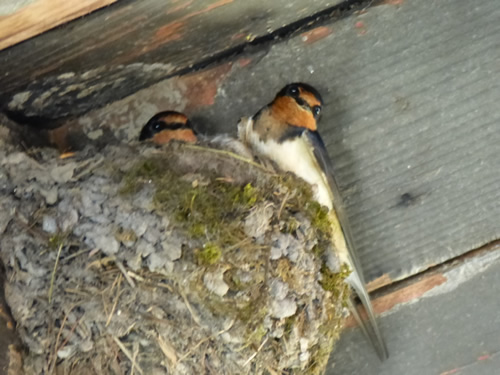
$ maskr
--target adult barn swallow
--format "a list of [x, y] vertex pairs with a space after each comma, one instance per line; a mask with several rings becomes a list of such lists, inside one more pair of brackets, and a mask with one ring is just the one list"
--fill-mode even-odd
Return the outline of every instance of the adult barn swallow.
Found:
[[350, 301], [350, 310], [371, 342], [382, 360], [388, 357], [386, 345], [379, 330], [361, 270], [341, 196], [332, 172], [331, 163], [323, 141], [317, 130], [317, 123], [320, 117], [323, 101], [318, 91], [311, 86], [303, 83], [293, 83], [286, 86], [279, 92], [271, 103], [264, 107], [251, 118], [240, 121], [238, 131], [240, 139], [251, 147], [256, 154], [270, 159], [276, 163], [280, 169], [292, 172], [313, 186], [314, 196], [317, 201], [328, 208], [332, 226], [332, 241], [341, 262], [347, 265], [352, 271], [346, 280], [356, 293], [367, 311], [368, 323], [362, 320], [353, 301]]
[[173, 111], [165, 111], [156, 114], [151, 118], [141, 130], [139, 138], [140, 141], [149, 140], [156, 144], [165, 144], [175, 139], [176, 140], [193, 143], [197, 141], [197, 133], [192, 129], [192, 125], [187, 116], [182, 113]]

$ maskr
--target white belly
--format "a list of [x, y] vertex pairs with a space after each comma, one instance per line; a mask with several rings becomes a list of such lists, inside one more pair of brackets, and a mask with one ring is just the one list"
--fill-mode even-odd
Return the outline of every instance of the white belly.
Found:
[[332, 210], [332, 196], [325, 177], [309, 148], [310, 147], [302, 138], [297, 138], [280, 143], [270, 140], [264, 143], [259, 140], [257, 134], [250, 134], [250, 141], [257, 154], [264, 156], [274, 161], [282, 170], [292, 172], [313, 186], [314, 196], [317, 201], [328, 208]]

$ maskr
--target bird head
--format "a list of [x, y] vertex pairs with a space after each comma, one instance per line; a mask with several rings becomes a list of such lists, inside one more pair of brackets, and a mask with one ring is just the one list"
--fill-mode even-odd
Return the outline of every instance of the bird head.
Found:
[[167, 143], [171, 140], [175, 139], [187, 142], [197, 142], [196, 132], [192, 128], [191, 123], [187, 117], [187, 116], [182, 113], [174, 111], [164, 111], [153, 116], [142, 129], [139, 137], [139, 141], [150, 140], [157, 144], [163, 144]]
[[312, 131], [317, 131], [317, 122], [320, 118], [323, 101], [318, 91], [313, 87], [304, 83], [290, 83], [280, 90], [273, 101], [270, 105], [271, 112], [278, 120], [293, 126], [304, 127]]

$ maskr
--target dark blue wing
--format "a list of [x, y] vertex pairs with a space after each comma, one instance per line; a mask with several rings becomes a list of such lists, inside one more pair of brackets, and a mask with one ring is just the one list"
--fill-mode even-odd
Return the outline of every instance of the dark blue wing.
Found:
[[323, 141], [318, 133], [307, 130], [302, 135], [314, 150], [314, 155], [320, 167], [327, 179], [333, 199], [333, 206], [344, 235], [353, 271], [346, 280], [355, 290], [367, 312], [369, 324], [361, 319], [357, 311], [357, 307], [351, 302], [351, 311], [361, 327], [372, 343], [381, 359], [383, 360], [388, 357], [388, 350], [377, 323], [369, 295], [366, 289], [362, 270], [354, 244], [353, 239], [341, 196], [333, 174], [330, 159]]
[[323, 141], [318, 132], [306, 130], [303, 135], [314, 150], [314, 155], [320, 167], [327, 179], [333, 198], [333, 207], [343, 231], [349, 253], [353, 263], [354, 268], [357, 270], [362, 281], [364, 283], [361, 265], [358, 258], [350, 228], [349, 222], [345, 210], [341, 195], [333, 173], [331, 161]]

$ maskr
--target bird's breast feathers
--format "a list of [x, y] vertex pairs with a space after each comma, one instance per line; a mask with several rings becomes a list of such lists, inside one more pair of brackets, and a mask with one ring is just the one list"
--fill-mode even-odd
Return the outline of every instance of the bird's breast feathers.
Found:
[[269, 138], [262, 140], [258, 134], [252, 130], [252, 119], [246, 119], [239, 124], [239, 134], [242, 140], [251, 145], [256, 154], [263, 156], [274, 161], [282, 171], [292, 172], [313, 186], [315, 198], [319, 203], [332, 210], [332, 196], [323, 172], [315, 159], [313, 151], [304, 138], [300, 136], [288, 139], [278, 142], [273, 139]]

